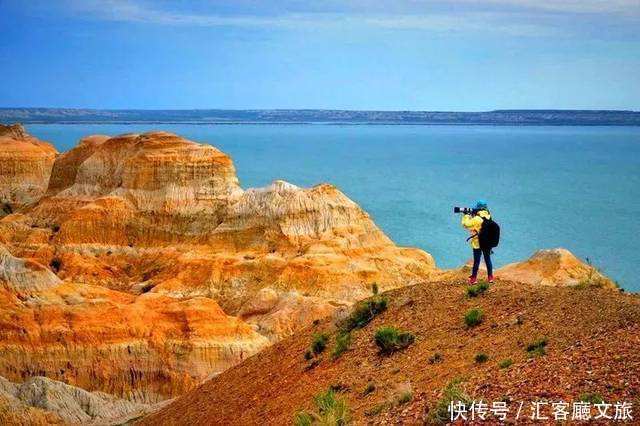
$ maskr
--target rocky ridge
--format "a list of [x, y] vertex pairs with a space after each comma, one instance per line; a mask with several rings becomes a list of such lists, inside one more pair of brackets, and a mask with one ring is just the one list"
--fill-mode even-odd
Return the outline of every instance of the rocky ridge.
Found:
[[507, 265], [497, 270], [497, 274], [501, 277], [509, 280], [521, 282], [533, 285], [558, 286], [573, 286], [580, 285], [604, 287], [614, 289], [618, 287], [616, 283], [604, 275], [596, 268], [590, 264], [581, 261], [566, 249], [557, 248], [536, 251], [528, 260]]
[[[508, 408], [508, 422], [501, 422], [489, 412], [486, 424], [537, 424], [554, 422], [551, 403], [562, 401], [568, 404], [570, 420], [573, 402], [589, 401], [590, 417], [598, 413], [591, 401], [604, 401], [611, 404], [608, 415], [614, 416], [614, 403], [624, 401], [633, 406], [634, 420], [640, 398], [640, 297], [593, 286], [540, 286], [500, 280], [475, 297], [469, 297], [465, 280], [449, 280], [399, 288], [379, 295], [387, 301], [387, 308], [369, 323], [350, 332], [349, 344], [336, 356], [337, 343], [344, 330], [342, 322], [329, 318], [298, 332], [212, 379], [141, 420], [140, 425], [273, 425], [292, 424], [299, 412], [318, 412], [313, 398], [332, 389], [337, 397], [345, 401], [353, 424], [449, 424], [448, 403], [463, 401], [468, 411], [472, 401], [482, 401], [491, 407], [494, 401], [505, 401]], [[409, 346], [390, 354], [381, 352], [374, 337], [377, 330], [392, 325], [415, 336]], [[464, 317], [473, 308], [483, 312], [480, 322], [472, 326], [465, 324]], [[531, 421], [532, 402], [543, 402], [540, 415], [549, 417], [549, 421]], [[314, 355], [307, 355], [319, 335], [325, 335], [326, 347]], [[522, 401], [522, 414], [517, 422], [515, 416]]]
[[43, 377], [33, 377], [20, 384], [15, 384], [5, 379], [0, 376], [0, 421], [4, 424], [16, 424], [20, 422], [31, 425], [62, 424], [91, 424], [96, 425], [119, 424], [144, 415], [160, 407], [131, 402], [126, 400], [116, 398], [111, 395], [100, 392], [91, 392]]
[[268, 340], [238, 318], [226, 315], [214, 300], [198, 297], [182, 300], [152, 293], [136, 296], [94, 285], [60, 280], [48, 269], [34, 261], [16, 258], [0, 245], [0, 265], [8, 265], [0, 279], [0, 327], [1, 331], [0, 352], [2, 374], [15, 380], [32, 376], [44, 376], [87, 389], [97, 389], [135, 401], [153, 403], [184, 392], [204, 378], [219, 373], [268, 345]]
[[37, 201], [44, 193], [47, 187], [51, 171], [57, 152], [52, 145], [30, 136], [20, 124], [9, 125], [0, 125], [0, 217], [10, 213], [19, 208]]
[[[92, 391], [97, 390], [145, 403], [174, 397], [316, 319], [339, 312], [367, 294], [370, 283], [377, 282], [383, 290], [427, 279], [436, 269], [432, 257], [421, 250], [397, 247], [359, 206], [332, 185], [324, 184], [306, 189], [279, 180], [265, 188], [242, 190], [230, 157], [210, 145], [199, 144], [166, 132], [115, 136], [89, 136], [68, 152], [56, 156], [45, 178], [49, 185], [37, 196], [0, 219], [0, 262], [7, 267], [0, 277], [0, 353], [6, 362], [0, 365], [0, 374], [15, 382], [34, 376], [44, 376]], [[22, 177], [11, 170], [2, 170], [7, 182], [20, 183]], [[15, 149], [12, 162], [24, 161], [23, 152]]]

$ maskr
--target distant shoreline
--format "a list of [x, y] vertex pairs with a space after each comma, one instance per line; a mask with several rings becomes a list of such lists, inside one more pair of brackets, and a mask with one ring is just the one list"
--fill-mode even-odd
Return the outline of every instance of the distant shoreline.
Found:
[[481, 112], [411, 111], [299, 110], [110, 110], [47, 108], [0, 108], [0, 123], [45, 124], [117, 124], [122, 125], [145, 124], [235, 125], [251, 124], [280, 125], [304, 124], [309, 125], [459, 125], [560, 126], [640, 126], [640, 111], [592, 110], [501, 110]]
[[397, 122], [263, 122], [200, 122], [178, 121], [25, 121], [19, 122], [26, 125], [140, 125], [227, 125], [231, 126], [246, 125], [289, 125], [344, 126], [481, 126], [528, 127], [544, 126], [569, 127], [573, 126], [584, 127], [640, 127], [640, 123], [632, 124], [570, 123], [497, 123], [449, 122], [411, 122], [407, 123]]

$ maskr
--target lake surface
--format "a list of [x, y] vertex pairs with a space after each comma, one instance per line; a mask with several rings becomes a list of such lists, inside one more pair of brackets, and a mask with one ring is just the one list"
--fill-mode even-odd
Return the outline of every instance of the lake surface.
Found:
[[194, 140], [215, 145], [233, 158], [243, 188], [268, 185], [274, 179], [283, 179], [300, 186], [310, 186], [323, 182], [333, 183], [371, 214], [376, 223], [399, 245], [420, 247], [432, 254], [440, 267], [456, 267], [468, 260], [471, 252], [459, 223], [460, 217], [452, 213], [452, 206], [469, 206], [479, 198], [487, 200], [492, 213], [502, 228], [502, 239], [493, 261], [499, 266], [529, 257], [538, 248], [565, 247], [581, 258], [587, 258], [629, 291], [640, 291], [637, 269], [640, 261], [640, 127], [559, 127], [317, 125], [50, 125], [27, 125], [29, 133], [53, 143], [61, 152], [73, 147], [81, 137], [91, 134], [115, 134], [161, 130], [173, 132]]

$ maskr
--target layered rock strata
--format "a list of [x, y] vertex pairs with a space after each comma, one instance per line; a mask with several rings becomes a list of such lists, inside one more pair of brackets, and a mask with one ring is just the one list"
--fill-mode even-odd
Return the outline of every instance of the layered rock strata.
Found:
[[29, 135], [21, 125], [11, 125], [7, 126], [0, 124], [0, 217], [10, 213], [24, 206], [38, 201], [47, 188], [52, 168], [57, 152], [51, 144], [39, 140]]
[[[75, 148], [54, 158], [47, 188], [29, 202], [21, 204], [0, 220], [0, 262], [7, 267], [0, 277], [3, 290], [0, 294], [0, 354], [4, 361], [0, 374], [15, 382], [39, 375], [91, 390], [100, 390], [137, 401], [152, 402], [180, 394], [201, 381], [246, 358], [268, 344], [324, 316], [343, 310], [355, 301], [369, 295], [374, 281], [382, 290], [426, 280], [436, 271], [432, 257], [421, 250], [398, 247], [376, 226], [366, 212], [332, 185], [324, 184], [305, 189], [279, 180], [264, 188], [244, 190], [240, 187], [231, 158], [212, 146], [199, 144], [166, 132], [86, 137]], [[3, 172], [14, 186], [22, 181], [17, 175]]]
[[579, 259], [568, 250], [561, 248], [538, 250], [527, 260], [510, 264], [498, 269], [497, 274], [502, 278], [514, 281], [535, 285], [560, 286], [594, 286], [615, 289], [617, 285], [592, 265]]

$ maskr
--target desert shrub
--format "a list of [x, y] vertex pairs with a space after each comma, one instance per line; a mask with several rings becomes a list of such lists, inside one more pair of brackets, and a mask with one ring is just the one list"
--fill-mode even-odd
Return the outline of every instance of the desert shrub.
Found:
[[589, 272], [588, 276], [583, 279], [577, 284], [574, 285], [573, 288], [580, 289], [596, 288], [600, 288], [604, 287], [607, 281], [601, 274], [597, 272], [592, 268]]
[[342, 383], [338, 382], [338, 383], [331, 384], [328, 389], [336, 393], [345, 392], [347, 392], [349, 390], [349, 386], [344, 383]]
[[315, 355], [322, 353], [325, 349], [327, 345], [328, 341], [328, 337], [326, 334], [322, 333], [314, 333], [313, 338], [311, 346], [311, 350]]
[[461, 402], [468, 406], [472, 403], [472, 398], [465, 393], [462, 388], [460, 379], [455, 379], [447, 384], [443, 389], [441, 398], [437, 402], [435, 406], [429, 411], [427, 421], [428, 419], [428, 424], [442, 424], [450, 422], [450, 418], [449, 407], [451, 402], [456, 403]]
[[295, 414], [294, 421], [295, 426], [310, 426], [313, 424], [314, 418], [309, 413], [302, 411]]
[[475, 362], [478, 363], [482, 363], [486, 362], [489, 358], [489, 357], [487, 354], [483, 353], [477, 353], [474, 358]]
[[377, 283], [374, 282], [371, 287], [372, 292], [374, 296], [378, 295], [379, 291], [379, 287]]
[[440, 352], [436, 352], [431, 356], [429, 357], [428, 361], [430, 364], [434, 364], [442, 362], [443, 358], [443, 356]]
[[330, 389], [325, 392], [319, 394], [314, 397], [314, 402], [317, 409], [312, 412], [307, 412], [303, 411], [296, 414], [294, 418], [294, 422], [296, 426], [308, 426], [312, 425], [333, 426], [342, 426], [350, 423], [350, 411], [345, 399], [337, 396], [335, 391]]
[[508, 368], [513, 364], [513, 360], [509, 358], [510, 359], [505, 359], [499, 362], [498, 365], [500, 368], [504, 369]]
[[[579, 289], [596, 288], [601, 288], [608, 284], [608, 281], [602, 273], [598, 266], [593, 265], [589, 257], [585, 258], [587, 264], [590, 268], [589, 269], [588, 275], [577, 284], [572, 287]], [[619, 288], [618, 282], [613, 282], [616, 287]]]
[[344, 352], [348, 350], [351, 343], [351, 334], [348, 332], [340, 332], [337, 336], [334, 348], [331, 355], [334, 360], [341, 356]]
[[481, 294], [485, 292], [489, 287], [489, 284], [485, 282], [482, 282], [477, 284], [467, 287], [466, 292], [467, 296], [470, 297], [476, 297]]
[[307, 350], [304, 355], [305, 360], [309, 361], [310, 360], [313, 358], [313, 352], [312, 354], [311, 350]]
[[468, 311], [467, 312], [464, 317], [464, 321], [468, 328], [469, 327], [473, 327], [478, 325], [482, 322], [483, 318], [483, 311], [479, 308], [475, 308]]
[[357, 303], [350, 314], [340, 325], [340, 329], [344, 332], [349, 332], [355, 329], [363, 328], [365, 326], [377, 315], [383, 312], [387, 309], [388, 301], [385, 297], [376, 296], [368, 300]]
[[330, 390], [317, 396], [314, 398], [318, 411], [320, 424], [325, 425], [334, 425], [339, 426], [348, 424], [350, 421], [350, 414], [348, 406], [344, 398], [337, 397], [334, 391]]
[[402, 387], [396, 397], [397, 404], [401, 405], [410, 402], [413, 398], [413, 393], [412, 389], [410, 385], [405, 385], [403, 388]]
[[55, 233], [59, 232], [60, 228], [60, 225], [56, 224], [55, 223], [52, 227], [53, 234], [54, 233]]
[[305, 366], [304, 370], [307, 371], [311, 370], [318, 366], [320, 363], [320, 359], [316, 359], [318, 358], [314, 359], [311, 359], [309, 363]]
[[600, 394], [596, 393], [586, 392], [588, 393], [582, 393], [579, 397], [579, 401], [583, 402], [587, 402], [593, 404], [600, 404], [604, 402], [603, 398]]
[[398, 330], [394, 327], [381, 327], [376, 332], [374, 338], [377, 345], [380, 349], [381, 353], [389, 354], [407, 347], [415, 341], [415, 337], [412, 333]]
[[365, 388], [362, 393], [363, 396], [365, 396], [375, 391], [376, 388], [374, 383], [373, 382], [369, 382]]
[[398, 385], [390, 396], [382, 402], [377, 404], [370, 409], [365, 411], [365, 415], [370, 416], [375, 416], [386, 410], [393, 408], [391, 407], [402, 405], [408, 403], [413, 400], [413, 391], [410, 383], [406, 382]]
[[407, 392], [403, 393], [399, 396], [398, 401], [399, 404], [404, 404], [409, 402], [413, 399], [413, 395], [412, 392]]
[[545, 338], [541, 338], [527, 345], [526, 350], [531, 357], [537, 356], [541, 356], [546, 354], [546, 347], [549, 341]]

